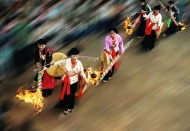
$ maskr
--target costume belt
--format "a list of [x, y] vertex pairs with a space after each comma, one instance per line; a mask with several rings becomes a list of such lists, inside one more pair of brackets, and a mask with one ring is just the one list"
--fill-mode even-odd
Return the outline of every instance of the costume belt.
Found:
[[67, 75], [69, 74], [65, 73], [65, 76], [63, 80], [64, 85], [62, 91], [60, 99], [63, 100], [64, 98], [65, 92], [66, 90], [66, 94], [69, 95], [70, 95], [70, 81], [69, 77], [75, 76], [76, 74], [76, 73], [72, 75]]

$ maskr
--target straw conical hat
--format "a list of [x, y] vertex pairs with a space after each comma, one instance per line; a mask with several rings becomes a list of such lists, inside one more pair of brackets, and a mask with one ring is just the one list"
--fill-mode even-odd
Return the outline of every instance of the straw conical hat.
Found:
[[110, 62], [110, 60], [108, 55], [104, 50], [101, 54], [101, 60], [103, 64], [103, 69], [105, 69], [109, 66]]
[[[65, 66], [64, 68], [65, 65], [61, 65], [53, 66], [50, 65], [50, 67], [46, 69], [46, 71], [49, 75], [54, 77], [58, 77], [63, 75], [65, 71], [64, 70]], [[52, 61], [55, 62], [62, 59], [67, 58], [67, 56], [65, 54], [61, 53], [53, 53], [52, 57]]]

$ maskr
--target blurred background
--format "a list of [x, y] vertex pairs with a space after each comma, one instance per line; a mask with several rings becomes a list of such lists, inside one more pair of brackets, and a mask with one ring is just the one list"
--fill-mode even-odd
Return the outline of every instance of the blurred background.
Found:
[[[107, 34], [107, 29], [110, 27], [117, 27], [125, 43], [132, 38], [136, 38], [135, 33], [131, 36], [127, 36], [123, 27], [123, 23], [127, 15], [134, 20], [134, 14], [140, 10], [140, 5], [138, 0], [0, 0], [0, 81], [1, 89], [0, 87], [1, 107], [2, 117], [4, 117], [4, 112], [7, 112], [11, 108], [12, 110], [15, 104], [10, 104], [12, 103], [11, 99], [6, 100], [4, 95], [7, 93], [6, 99], [14, 96], [18, 87], [26, 84], [25, 87], [29, 86], [34, 74], [31, 69], [35, 68], [33, 58], [33, 53], [37, 46], [35, 43], [38, 39], [43, 38], [47, 40], [48, 42], [47, 46], [51, 48], [56, 52], [60, 51], [64, 52], [68, 51], [71, 47], [76, 46], [80, 48], [82, 52], [82, 54], [97, 57], [102, 50], [102, 46], [104, 38]], [[190, 0], [174, 0], [176, 5], [180, 11], [179, 17], [181, 21], [189, 25], [190, 17]], [[21, 125], [18, 130], [22, 130], [25, 126], [29, 128], [32, 124], [31, 118], [26, 120], [24, 116], [21, 122], [25, 121], [24, 126]], [[147, 0], [147, 2], [152, 8], [159, 3], [154, 0]], [[50, 110], [52, 106], [48, 106], [48, 102], [58, 99], [55, 97], [48, 101], [46, 99], [47, 110]], [[165, 21], [169, 17], [162, 11], [163, 21]], [[31, 114], [31, 111], [28, 106], [26, 114]], [[189, 28], [182, 36], [188, 36]], [[25, 106], [17, 105], [16, 107], [21, 109]], [[48, 130], [48, 128], [41, 128], [37, 130]], [[38, 119], [46, 121], [42, 117]], [[17, 114], [15, 110], [12, 115]], [[73, 130], [70, 127], [66, 130]], [[173, 41], [175, 41], [175, 36], [173, 36]], [[166, 5], [167, 1], [162, 2]], [[183, 41], [187, 42], [186, 37]], [[182, 39], [180, 36], [176, 39]], [[37, 122], [37, 128], [40, 124]], [[95, 128], [99, 130], [104, 128]], [[139, 40], [134, 42], [139, 43]], [[51, 117], [54, 116], [50, 113]], [[3, 125], [2, 121], [1, 125]]]
[[[139, 10], [139, 4], [138, 0], [134, 1], [116, 0], [5, 0], [7, 1], [1, 0], [0, 3], [1, 10], [0, 17], [0, 26], [1, 30], [0, 35], [0, 58], [1, 56], [0, 65], [1, 81], [12, 73], [18, 70], [21, 71], [25, 67], [27, 63], [31, 61], [33, 57], [32, 55], [36, 45], [34, 44], [38, 39], [43, 38], [49, 42], [48, 46], [52, 48], [56, 51], [67, 45], [80, 38], [86, 37], [92, 33], [99, 32], [105, 32], [110, 26], [115, 27], [122, 23], [127, 16], [133, 17], [134, 13]], [[176, 5], [180, 10], [180, 17], [183, 21], [187, 23], [189, 19], [189, 11], [188, 13], [189, 1], [187, 0], [176, 0]], [[158, 2], [146, 0], [151, 5], [152, 9]]]

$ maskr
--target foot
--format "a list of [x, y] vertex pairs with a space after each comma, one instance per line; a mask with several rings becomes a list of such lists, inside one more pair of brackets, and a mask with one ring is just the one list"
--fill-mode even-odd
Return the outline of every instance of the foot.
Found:
[[141, 37], [142, 36], [138, 36], [137, 39], [140, 39]]
[[112, 78], [110, 77], [107, 79], [110, 80]]
[[108, 82], [106, 81], [108, 80], [103, 80], [104, 83]]
[[64, 110], [63, 113], [64, 115], [68, 115], [69, 111], [68, 113], [68, 110]]
[[72, 109], [68, 109], [68, 113], [72, 113]]
[[32, 92], [36, 92], [37, 88], [31, 87], [30, 87], [29, 91]]
[[166, 35], [166, 33], [164, 33], [163, 36], [164, 38]]

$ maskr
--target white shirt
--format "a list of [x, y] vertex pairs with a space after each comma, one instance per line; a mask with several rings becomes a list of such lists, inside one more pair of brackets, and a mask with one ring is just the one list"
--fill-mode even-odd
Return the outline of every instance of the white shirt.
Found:
[[83, 77], [85, 80], [86, 76], [84, 72], [84, 69], [82, 64], [81, 61], [77, 60], [76, 63], [77, 64], [73, 67], [72, 68], [71, 58], [66, 58], [68, 59], [65, 59], [58, 61], [54, 63], [54, 66], [60, 65], [65, 67], [65, 73], [62, 78], [62, 81], [65, 77], [65, 74], [68, 74], [69, 75], [70, 83], [71, 84], [73, 84], [79, 81], [78, 77], [79, 75]]
[[[160, 13], [158, 15], [154, 16], [153, 12], [150, 12], [147, 16], [146, 14], [142, 16], [145, 17], [147, 19], [151, 18], [150, 19], [150, 20], [152, 23], [156, 23], [155, 24], [152, 28], [152, 30], [156, 30], [158, 26], [161, 26], [162, 21], [162, 17]], [[151, 24], [151, 23], [150, 22], [150, 24]]]

